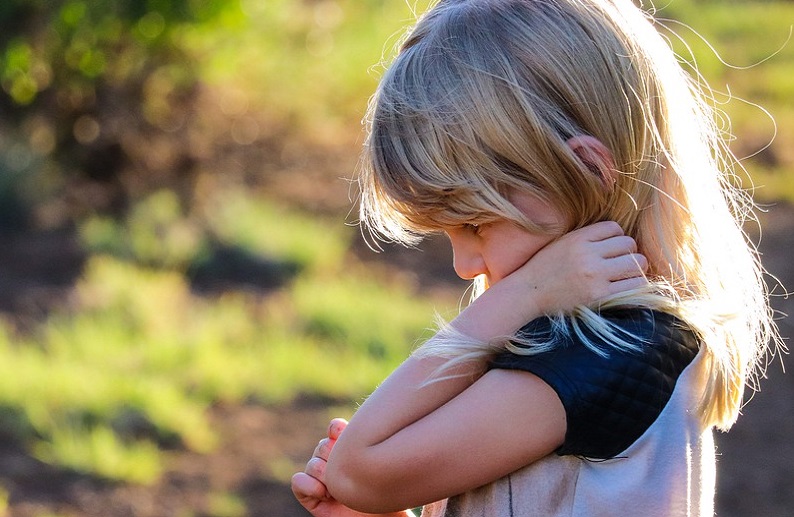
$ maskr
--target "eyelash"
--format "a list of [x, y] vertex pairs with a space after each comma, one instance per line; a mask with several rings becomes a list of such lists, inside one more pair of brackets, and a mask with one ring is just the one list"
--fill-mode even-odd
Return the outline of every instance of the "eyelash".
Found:
[[474, 223], [465, 223], [463, 226], [466, 230], [470, 231], [475, 234], [478, 235], [482, 229], [481, 225]]

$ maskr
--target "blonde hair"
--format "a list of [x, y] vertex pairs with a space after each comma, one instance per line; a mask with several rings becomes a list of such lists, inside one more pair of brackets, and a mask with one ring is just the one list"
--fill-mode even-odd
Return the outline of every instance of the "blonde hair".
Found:
[[[699, 84], [684, 73], [651, 17], [626, 0], [441, 0], [420, 18], [381, 81], [368, 111], [368, 134], [359, 174], [362, 222], [379, 238], [413, 244], [425, 234], [447, 227], [506, 218], [533, 232], [566, 232], [602, 220], [615, 220], [638, 244], [639, 249], [649, 260], [653, 289], [625, 294], [600, 303], [600, 308], [638, 306], [670, 312], [687, 322], [700, 335], [706, 354], [708, 377], [702, 404], [704, 422], [727, 429], [737, 418], [745, 385], [771, 340], [779, 343], [757, 254], [740, 227], [752, 213], [752, 200], [731, 185], [732, 168], [739, 166], [728, 150]], [[571, 224], [566, 228], [541, 227], [526, 218], [506, 198], [512, 188], [533, 194], [560, 210]], [[482, 358], [508, 342], [474, 343], [447, 330], [421, 347], [418, 353]], [[601, 171], [579, 159], [566, 142], [579, 134], [595, 137], [608, 148], [614, 159], [614, 171]], [[616, 346], [630, 346], [630, 341], [614, 334], [598, 312], [581, 307], [568, 317], [612, 337]], [[605, 174], [616, 178], [615, 189], [603, 188]]]

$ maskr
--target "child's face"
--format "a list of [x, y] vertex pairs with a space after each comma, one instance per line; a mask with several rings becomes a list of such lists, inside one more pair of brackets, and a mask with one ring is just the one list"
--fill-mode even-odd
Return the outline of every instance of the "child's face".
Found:
[[[454, 268], [458, 276], [464, 279], [472, 279], [482, 274], [486, 276], [488, 286], [493, 285], [526, 263], [542, 248], [555, 239], [555, 235], [531, 233], [508, 220], [500, 220], [479, 226], [466, 225], [444, 229], [453, 246], [454, 260]], [[564, 218], [559, 212], [537, 197], [521, 193], [514, 193], [509, 200], [528, 218], [536, 223], [560, 225], [564, 224]]]

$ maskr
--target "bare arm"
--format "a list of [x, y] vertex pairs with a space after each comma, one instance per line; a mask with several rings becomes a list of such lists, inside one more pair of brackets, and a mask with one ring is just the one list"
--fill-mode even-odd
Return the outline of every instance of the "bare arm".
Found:
[[[415, 506], [442, 499], [491, 482], [550, 453], [562, 443], [566, 429], [564, 411], [555, 393], [535, 376], [523, 372], [495, 370], [486, 374], [446, 404], [381, 441], [363, 445], [368, 438], [367, 429], [355, 426], [347, 430], [328, 460], [326, 480], [329, 492], [337, 499], [353, 509], [380, 513]], [[384, 417], [391, 408], [372, 405], [364, 419]]]
[[409, 510], [380, 514], [374, 514], [359, 512], [351, 509], [334, 500], [327, 492], [325, 485], [318, 478], [304, 472], [294, 474], [291, 483], [293, 493], [301, 505], [315, 517], [417, 517]]
[[[564, 408], [551, 388], [530, 373], [510, 371], [492, 371], [478, 378], [479, 365], [461, 366], [453, 379], [425, 384], [443, 359], [410, 357], [363, 403], [328, 459], [325, 478], [330, 494], [348, 506], [362, 511], [385, 512], [427, 503], [485, 484], [548, 454], [561, 444], [566, 430]], [[538, 253], [526, 265], [489, 289], [451, 323], [457, 330], [479, 341], [513, 333], [528, 321], [543, 314], [593, 302], [599, 298], [643, 284], [644, 257], [633, 255], [633, 244], [614, 223], [600, 223], [567, 235]]]
[[[315, 517], [374, 517], [373, 514], [364, 513], [353, 510], [335, 500], [328, 492], [324, 483], [326, 462], [339, 436], [348, 423], [344, 420], [337, 418], [330, 422], [327, 437], [320, 441], [306, 467], [304, 472], [297, 473], [292, 477], [291, 486], [293, 493], [301, 505]], [[385, 514], [378, 514], [377, 517], [416, 517], [409, 509]]]

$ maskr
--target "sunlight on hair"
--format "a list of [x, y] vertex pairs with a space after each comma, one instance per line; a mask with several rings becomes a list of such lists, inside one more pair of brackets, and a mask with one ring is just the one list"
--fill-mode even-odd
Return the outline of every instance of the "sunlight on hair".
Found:
[[[511, 189], [533, 194], [561, 211], [571, 230], [604, 220], [616, 220], [648, 259], [650, 287], [603, 300], [594, 308], [580, 308], [565, 317], [554, 315], [558, 331], [569, 327], [597, 353], [609, 353], [588, 339], [586, 329], [618, 348], [632, 348], [632, 336], [620, 336], [599, 313], [609, 307], [641, 307], [670, 313], [685, 321], [700, 336], [708, 358], [709, 379], [702, 401], [704, 421], [727, 430], [738, 416], [746, 381], [754, 387], [754, 376], [769, 353], [784, 349], [769, 307], [765, 274], [756, 250], [743, 231], [744, 223], [755, 221], [755, 207], [749, 192], [738, 188], [737, 173], [743, 166], [727, 147], [732, 136], [728, 118], [692, 58], [677, 58], [671, 48], [672, 22], [653, 18], [653, 4], [644, 13], [627, 0], [586, 0], [574, 2], [501, 2], [492, 4], [440, 1], [417, 19], [372, 98], [366, 120], [368, 135], [358, 177], [361, 193], [360, 220], [374, 243], [379, 239], [416, 245], [424, 235], [451, 226], [506, 219], [534, 233], [551, 231], [527, 220], [506, 197]], [[518, 352], [515, 336], [488, 343], [474, 343], [442, 324], [439, 334], [416, 352], [449, 357], [452, 366], [506, 348]], [[592, 136], [608, 148], [614, 162], [615, 188], [604, 188], [602, 172], [581, 160], [568, 144], [570, 137]], [[553, 344], [529, 343], [520, 353], [537, 353]], [[474, 299], [488, 287], [479, 277], [471, 288]]]

